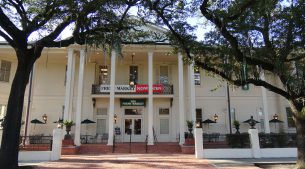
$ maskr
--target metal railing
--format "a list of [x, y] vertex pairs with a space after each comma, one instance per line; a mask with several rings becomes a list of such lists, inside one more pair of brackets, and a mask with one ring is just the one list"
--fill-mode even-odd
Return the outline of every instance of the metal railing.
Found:
[[294, 133], [260, 133], [259, 136], [260, 147], [263, 148], [275, 148], [292, 147], [296, 147], [296, 134]]
[[108, 139], [108, 133], [104, 133], [101, 135], [82, 135], [80, 136], [81, 144], [103, 144], [107, 143]]
[[19, 145], [19, 150], [22, 151], [52, 151], [53, 136], [43, 136], [37, 135], [35, 136], [20, 136]]
[[[170, 95], [174, 94], [173, 87], [173, 85], [167, 84], [163, 84], [163, 91], [161, 92], [155, 92], [152, 94], [161, 95]], [[97, 94], [108, 95], [111, 93], [109, 92], [101, 92], [100, 87], [101, 86], [97, 84], [93, 84], [92, 86], [92, 90], [91, 93], [93, 94]], [[115, 94], [130, 95], [146, 95], [149, 93], [142, 93], [144, 92], [139, 93], [133, 92], [115, 92]]]
[[148, 151], [148, 135], [146, 135], [145, 144], [146, 154]]
[[116, 152], [115, 151], [115, 134], [113, 137], [113, 140], [112, 153]]
[[247, 133], [242, 133], [240, 134], [227, 134], [225, 135], [226, 139], [226, 142], [229, 147], [234, 148], [250, 148], [250, 141], [249, 134]]

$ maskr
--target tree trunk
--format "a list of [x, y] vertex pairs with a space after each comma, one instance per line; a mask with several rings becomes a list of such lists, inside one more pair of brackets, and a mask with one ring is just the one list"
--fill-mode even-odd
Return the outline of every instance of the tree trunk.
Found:
[[[297, 117], [299, 118], [295, 118], [295, 121], [297, 134], [296, 139], [297, 137], [297, 163], [295, 168], [298, 169], [305, 169], [305, 118], [303, 117]], [[300, 112], [299, 114], [301, 114]]]
[[7, 112], [3, 124], [3, 133], [1, 146], [0, 153], [0, 168], [7, 169], [14, 169], [18, 168], [18, 162], [19, 142], [20, 132], [22, 113], [24, 102], [24, 97], [26, 86], [28, 82], [30, 73], [32, 69], [33, 65], [35, 61], [33, 54], [26, 49], [21, 51], [22, 50], [16, 50], [18, 60], [18, 64], [14, 79], [12, 84], [7, 107]]

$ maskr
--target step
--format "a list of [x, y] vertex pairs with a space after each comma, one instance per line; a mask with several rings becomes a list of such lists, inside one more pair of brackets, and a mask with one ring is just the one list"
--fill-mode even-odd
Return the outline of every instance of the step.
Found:
[[[148, 145], [147, 148], [147, 153], [164, 153], [162, 154], [171, 153], [181, 153], [181, 148], [179, 144], [177, 143], [157, 143], [154, 145]], [[115, 146], [115, 153], [146, 153], [146, 147], [145, 143], [131, 143], [131, 145], [128, 144], [130, 143], [117, 143]], [[105, 144], [83, 144], [80, 146], [79, 153], [82, 154], [97, 154], [112, 153], [112, 146], [108, 146]]]

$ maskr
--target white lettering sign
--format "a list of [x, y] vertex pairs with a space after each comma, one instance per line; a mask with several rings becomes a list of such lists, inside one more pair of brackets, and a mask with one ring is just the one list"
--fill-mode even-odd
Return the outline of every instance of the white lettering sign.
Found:
[[[115, 92], [124, 92], [128, 93], [137, 91], [136, 90], [135, 87], [132, 87], [128, 85], [115, 85]], [[100, 85], [100, 92], [110, 92], [110, 85]]]

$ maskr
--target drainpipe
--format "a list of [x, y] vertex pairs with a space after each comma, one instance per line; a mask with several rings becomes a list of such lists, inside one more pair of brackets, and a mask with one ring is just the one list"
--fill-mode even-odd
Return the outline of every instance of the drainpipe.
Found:
[[[28, 133], [28, 124], [29, 120], [30, 110], [32, 99], [32, 91], [33, 77], [33, 73], [35, 66], [36, 65], [34, 65], [30, 74], [29, 87], [28, 101], [27, 108], [26, 116], [25, 125], [24, 136], [26, 137]], [[24, 142], [23, 144], [25, 144]]]

